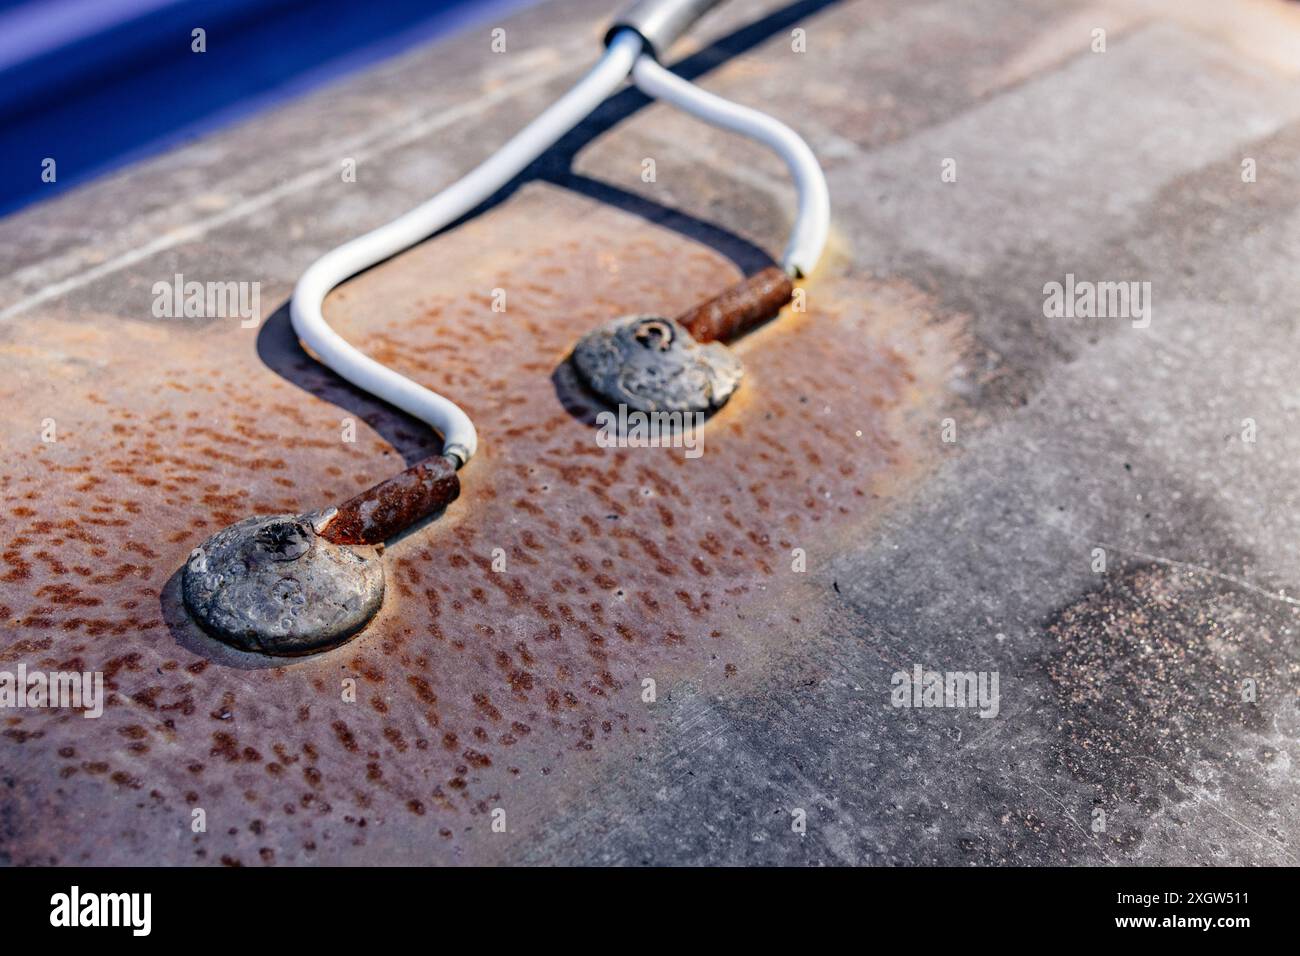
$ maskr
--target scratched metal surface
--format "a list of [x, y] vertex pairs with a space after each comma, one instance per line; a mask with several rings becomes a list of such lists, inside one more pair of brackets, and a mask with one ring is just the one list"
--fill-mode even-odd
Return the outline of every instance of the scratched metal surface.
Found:
[[[271, 661], [214, 646], [185, 617], [176, 575], [193, 546], [233, 520], [336, 502], [435, 450], [431, 436], [320, 370], [293, 341], [283, 306], [296, 275], [317, 253], [404, 208], [474, 162], [572, 80], [599, 32], [606, 5], [562, 2], [511, 19], [512, 56], [455, 40], [0, 224], [0, 382], [6, 464], [0, 477], [0, 667], [103, 670], [113, 695], [101, 719], [33, 709], [0, 714], [0, 854], [11, 863], [760, 862], [817, 863], [1294, 862], [1296, 698], [1297, 444], [1292, 418], [1300, 143], [1293, 12], [1254, 2], [1226, 23], [1211, 4], [768, 4], [737, 1], [683, 48], [687, 68], [717, 91], [769, 107], [809, 136], [830, 174], [837, 234], [803, 313], [788, 313], [738, 344], [747, 381], [705, 430], [704, 451], [598, 448], [592, 412], [560, 361], [582, 332], [625, 311], [674, 314], [762, 265], [788, 225], [789, 195], [776, 161], [626, 93], [485, 214], [355, 279], [328, 300], [327, 318], [371, 354], [463, 402], [483, 436], [458, 503], [386, 548], [389, 596], [375, 624], [348, 646], [307, 660]], [[1041, 287], [1065, 274], [1149, 279], [1160, 293], [1151, 332], [1043, 320]], [[261, 281], [264, 325], [153, 319], [151, 285], [174, 275]], [[913, 666], [1001, 671], [1000, 717], [889, 707], [890, 673]], [[1087, 50], [1097, 18], [1111, 31], [1105, 55]], [[339, 182], [338, 162], [360, 155], [358, 183]], [[1243, 191], [1241, 156], [1258, 158], [1260, 179]], [[807, 28], [811, 53], [789, 53], [792, 28]], [[937, 176], [946, 156], [958, 157], [957, 185]], [[1260, 423], [1250, 448], [1237, 438], [1244, 417]], [[1091, 572], [1094, 547], [1108, 548], [1110, 571]], [[644, 157], [657, 158], [657, 183], [639, 180]], [[938, 440], [947, 417], [960, 440]]]

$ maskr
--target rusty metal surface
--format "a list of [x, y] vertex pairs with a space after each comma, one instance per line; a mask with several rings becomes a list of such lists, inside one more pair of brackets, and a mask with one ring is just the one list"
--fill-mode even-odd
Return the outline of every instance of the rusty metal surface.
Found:
[[[583, 333], [625, 313], [678, 314], [758, 268], [787, 227], [792, 197], [778, 160], [625, 93], [487, 214], [361, 277], [331, 297], [326, 316], [366, 350], [465, 404], [484, 436], [456, 503], [389, 543], [387, 605], [356, 642], [313, 658], [271, 662], [206, 638], [181, 607], [179, 570], [196, 544], [249, 513], [305, 513], [337, 502], [439, 451], [432, 434], [324, 374], [294, 343], [282, 303], [313, 257], [427, 198], [560, 93], [589, 60], [610, 4], [564, 0], [511, 20], [512, 55], [454, 42], [0, 224], [0, 441], [0, 667], [103, 669], [112, 696], [101, 719], [36, 709], [0, 712], [0, 861], [255, 864], [330, 862], [1294, 863], [1300, 789], [1295, 774], [1300, 433], [1292, 422], [1300, 236], [1300, 11], [1268, 0], [1064, 4], [1055, 0], [793, 3], [735, 0], [707, 18], [674, 67], [723, 95], [772, 108], [824, 157], [835, 203], [835, 253], [808, 285], [808, 306], [737, 341], [747, 383], [705, 426], [703, 450], [600, 446], [591, 402], [563, 360]], [[262, 280], [265, 327], [152, 318], [150, 287], [176, 274]], [[890, 707], [891, 673], [918, 665], [1002, 672], [998, 719]], [[1046, 319], [1041, 290], [1066, 275], [1151, 282], [1158, 295], [1152, 325]], [[338, 181], [338, 157], [361, 155], [357, 183]], [[1104, 55], [1087, 48], [1100, 17], [1109, 35]], [[807, 833], [790, 832], [791, 808], [807, 810]], [[643, 158], [658, 158], [658, 182], [640, 179]], [[792, 29], [807, 30], [808, 54], [791, 51]]]
[[[327, 319], [375, 357], [457, 397], [479, 424], [483, 449], [464, 471], [464, 494], [443, 516], [388, 547], [389, 595], [375, 622], [348, 646], [301, 662], [271, 666], [217, 646], [194, 626], [178, 600], [176, 573], [206, 534], [245, 515], [316, 507], [391, 470], [387, 444], [372, 432], [352, 445], [339, 440], [340, 411], [259, 363], [253, 334], [230, 323], [194, 328], [132, 322], [116, 335], [89, 324], [46, 323], [26, 344], [66, 355], [60, 380], [9, 382], [5, 404], [33, 413], [57, 399], [60, 440], [45, 445], [9, 418], [6, 446], [21, 452], [4, 478], [4, 616], [12, 628], [0, 662], [105, 671], [111, 695], [103, 718], [89, 722], [54, 711], [6, 717], [6, 763], [27, 768], [10, 794], [4, 849], [13, 861], [299, 862], [487, 860], [509, 854], [488, 828], [491, 808], [504, 807], [518, 833], [527, 832], [605, 759], [638, 744], [651, 725], [641, 699], [643, 678], [733, 683], [818, 613], [801, 607], [790, 551], [871, 519], [880, 495], [914, 472], [917, 449], [900, 422], [909, 409], [942, 386], [951, 334], [908, 327], [909, 293], [829, 282], [813, 291], [809, 313], [744, 343], [752, 388], [709, 424], [702, 458], [688, 460], [678, 448], [598, 448], [581, 396], [552, 374], [577, 336], [612, 314], [650, 307], [674, 312], [734, 280], [734, 268], [710, 250], [596, 204], [544, 188], [528, 189], [517, 201], [352, 281], [327, 302]], [[513, 292], [506, 315], [494, 314], [483, 291], [503, 284]], [[213, 826], [204, 837], [188, 832], [191, 809], [203, 808]], [[550, 242], [536, 243], [519, 222], [552, 222]], [[341, 700], [344, 679], [358, 682], [356, 704]], [[89, 830], [74, 823], [94, 811], [101, 822]], [[322, 378], [303, 355], [294, 368]]]
[[793, 282], [783, 269], [773, 266], [759, 272], [730, 287], [718, 295], [678, 316], [676, 320], [699, 342], [727, 341], [747, 331], [759, 323], [774, 317], [790, 300], [794, 290]]

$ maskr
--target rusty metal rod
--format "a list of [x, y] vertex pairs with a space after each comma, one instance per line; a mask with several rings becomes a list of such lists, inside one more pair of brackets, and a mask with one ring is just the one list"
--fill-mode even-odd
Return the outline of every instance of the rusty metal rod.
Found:
[[690, 331], [693, 338], [699, 342], [731, 339], [773, 317], [792, 299], [794, 285], [790, 277], [780, 268], [773, 266], [765, 269], [729, 288], [717, 296], [694, 307], [677, 317], [677, 321]]
[[445, 507], [458, 497], [461, 490], [455, 464], [448, 458], [436, 455], [419, 462], [394, 477], [385, 480], [341, 504], [319, 532], [323, 538], [337, 544], [378, 544], [423, 518]]

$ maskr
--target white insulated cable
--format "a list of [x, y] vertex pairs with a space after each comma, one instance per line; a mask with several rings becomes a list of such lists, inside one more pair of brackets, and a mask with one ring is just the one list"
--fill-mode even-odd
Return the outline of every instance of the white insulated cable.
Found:
[[782, 266], [795, 277], [809, 276], [820, 257], [828, 236], [830, 219], [829, 194], [824, 174], [813, 152], [796, 132], [773, 117], [754, 109], [740, 105], [708, 92], [681, 78], [659, 64], [651, 55], [640, 55], [632, 70], [633, 80], [642, 91], [653, 98], [664, 100], [714, 125], [742, 134], [773, 149], [786, 164], [795, 182], [798, 198], [798, 210], [794, 226], [782, 258]]
[[477, 433], [470, 419], [457, 404], [370, 358], [338, 335], [324, 320], [321, 307], [329, 292], [352, 276], [421, 241], [479, 205], [515, 177], [584, 118], [625, 80], [642, 47], [642, 38], [632, 30], [622, 30], [613, 38], [601, 60], [569, 91], [465, 177], [402, 216], [325, 254], [308, 268], [297, 283], [291, 301], [291, 321], [296, 334], [329, 367], [349, 382], [427, 423], [443, 436], [443, 454], [454, 455], [463, 466], [477, 449]]
[[296, 334], [324, 364], [349, 382], [427, 423], [443, 437], [443, 452], [464, 465], [477, 450], [477, 433], [469, 417], [457, 404], [368, 357], [337, 334], [325, 321], [321, 310], [326, 296], [345, 280], [423, 240], [476, 207], [521, 172], [591, 112], [632, 73], [637, 86], [648, 95], [669, 102], [714, 125], [737, 132], [771, 147], [785, 161], [796, 183], [799, 211], [781, 263], [795, 277], [809, 275], [819, 258], [829, 231], [829, 197], [824, 175], [810, 148], [794, 131], [773, 117], [704, 91], [660, 66], [651, 56], [642, 55], [643, 39], [634, 30], [622, 29], [611, 41], [603, 57], [574, 87], [470, 173], [404, 215], [334, 249], [311, 264], [296, 284], [289, 313]]

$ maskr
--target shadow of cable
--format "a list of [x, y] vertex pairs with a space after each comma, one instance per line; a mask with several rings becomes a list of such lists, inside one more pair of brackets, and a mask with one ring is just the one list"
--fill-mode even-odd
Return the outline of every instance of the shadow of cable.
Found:
[[[538, 179], [625, 211], [715, 249], [748, 275], [773, 263], [770, 255], [749, 241], [694, 216], [572, 171], [573, 160], [582, 148], [652, 102], [633, 87], [613, 95], [520, 174], [470, 212], [433, 235], [444, 233], [502, 203], [524, 183]], [[289, 382], [365, 421], [411, 464], [439, 451], [441, 440], [422, 423], [352, 385], [308, 355], [293, 332], [286, 302], [263, 322], [255, 344], [260, 360], [271, 370]], [[806, 0], [788, 5], [720, 39], [673, 66], [674, 71], [688, 79], [696, 78], [839, 0]], [[210, 638], [190, 619], [179, 594], [180, 570], [175, 572], [159, 598], [166, 624], [178, 644], [205, 658], [239, 669], [269, 669], [286, 666], [288, 661], [237, 651]], [[565, 361], [551, 378], [560, 402], [570, 414], [593, 426], [601, 406], [587, 393]]]
[[407, 466], [441, 451], [441, 441], [427, 426], [394, 407], [355, 387], [313, 358], [303, 348], [292, 328], [287, 301], [262, 323], [256, 342], [257, 355], [265, 366], [286, 380], [349, 413], [372, 428], [402, 456]]
[[[747, 276], [774, 263], [770, 254], [746, 239], [685, 212], [658, 203], [643, 196], [574, 172], [572, 166], [578, 151], [651, 103], [649, 98], [632, 86], [610, 97], [516, 177], [468, 213], [425, 239], [445, 233], [501, 204], [528, 181], [541, 180], [624, 211], [710, 247], [728, 258]], [[424, 424], [354, 387], [307, 355], [292, 331], [286, 303], [264, 322], [256, 343], [259, 356], [267, 366], [288, 381], [355, 414], [382, 435], [403, 457], [408, 465], [438, 451], [441, 443]], [[675, 73], [694, 80], [840, 0], [800, 0], [726, 35], [671, 66]], [[584, 417], [591, 412], [573, 382], [556, 380], [558, 392], [571, 413]]]
[[[637, 195], [574, 173], [572, 167], [578, 151], [652, 103], [651, 99], [635, 87], [628, 87], [608, 98], [521, 173], [478, 206], [439, 232], [446, 232], [500, 204], [528, 181], [542, 180], [620, 208], [710, 246], [734, 261], [747, 274], [773, 263], [770, 255], [747, 241], [678, 210], [674, 210]], [[675, 74], [692, 81], [826, 8], [837, 4], [841, 0], [802, 0], [779, 9], [727, 35], [670, 66]]]

